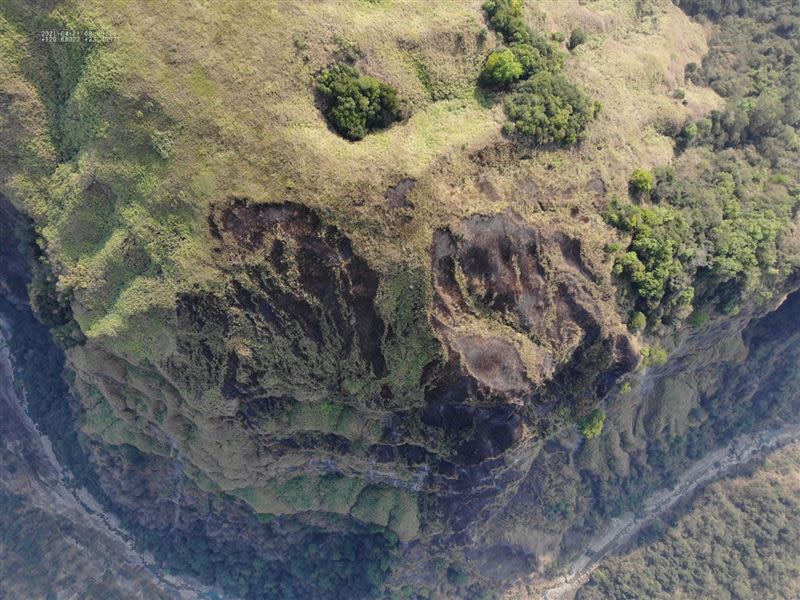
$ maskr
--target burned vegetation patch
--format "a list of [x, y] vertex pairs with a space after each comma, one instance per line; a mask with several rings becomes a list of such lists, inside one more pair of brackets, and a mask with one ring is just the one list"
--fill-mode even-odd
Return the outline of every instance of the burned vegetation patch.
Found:
[[[177, 308], [182, 325], [178, 335], [178, 351], [194, 363], [205, 362], [216, 364], [215, 372], [224, 397], [233, 400], [272, 396], [313, 397], [325, 392], [339, 393], [343, 381], [383, 377], [387, 370], [382, 344], [386, 327], [375, 305], [380, 280], [378, 273], [353, 251], [350, 241], [336, 227], [325, 224], [316, 212], [298, 203], [259, 204], [244, 198], [232, 198], [214, 208], [209, 220], [212, 235], [217, 239], [230, 278], [222, 290], [194, 292], [181, 298]], [[211, 386], [205, 377], [200, 388]]]

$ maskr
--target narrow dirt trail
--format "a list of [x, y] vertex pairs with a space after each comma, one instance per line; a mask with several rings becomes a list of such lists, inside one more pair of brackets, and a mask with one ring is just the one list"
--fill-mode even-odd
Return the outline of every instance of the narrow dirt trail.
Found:
[[741, 435], [722, 448], [710, 453], [682, 474], [675, 486], [655, 492], [645, 499], [645, 511], [639, 517], [630, 512], [614, 519], [600, 532], [593, 539], [584, 552], [570, 563], [566, 569], [567, 574], [554, 581], [551, 587], [541, 588], [511, 597], [547, 600], [571, 600], [580, 588], [589, 578], [602, 559], [621, 549], [632, 540], [646, 524], [673, 507], [677, 503], [693, 494], [697, 488], [729, 473], [737, 467], [757, 458], [763, 457], [775, 450], [790, 443], [800, 440], [800, 423]]

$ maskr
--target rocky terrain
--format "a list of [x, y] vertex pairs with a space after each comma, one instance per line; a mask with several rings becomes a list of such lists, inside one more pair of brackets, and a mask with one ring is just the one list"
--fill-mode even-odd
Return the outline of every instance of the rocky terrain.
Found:
[[[77, 568], [44, 570], [33, 595], [60, 590], [77, 596], [297, 598], [534, 598], [564, 574], [585, 573], [587, 554], [619, 519], [653, 511], [654, 501], [678, 482], [703, 482], [723, 471], [710, 460], [733, 440], [797, 425], [800, 352], [798, 122], [795, 82], [795, 3], [766, 0], [737, 12], [699, 1], [422, 2], [262, 3], [242, 22], [235, 2], [149, 8], [146, 2], [7, 2], [0, 5], [0, 305], [8, 358], [4, 411], [21, 426], [4, 429], [3, 501], [28, 520], [39, 510], [76, 530], [52, 543], [71, 546]], [[0, 567], [14, 564], [24, 536], [5, 524]], [[537, 101], [580, 118], [532, 125]], [[746, 25], [779, 50], [765, 54], [736, 35]], [[380, 101], [381, 118], [359, 115], [357, 107]], [[754, 65], [744, 81], [734, 59]], [[18, 593], [26, 584], [16, 579], [5, 592]], [[510, 64], [492, 71], [492, 57]]]

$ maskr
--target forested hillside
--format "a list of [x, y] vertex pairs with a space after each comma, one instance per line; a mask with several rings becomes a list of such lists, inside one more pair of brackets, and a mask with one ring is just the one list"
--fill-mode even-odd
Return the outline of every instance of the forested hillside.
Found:
[[657, 522], [641, 535], [642, 547], [624, 556], [606, 560], [577, 595], [577, 600], [637, 598], [663, 599], [680, 597], [725, 599], [796, 598], [800, 589], [800, 449], [795, 445], [779, 451], [753, 472], [708, 486], [692, 504], [687, 515], [671, 523]]

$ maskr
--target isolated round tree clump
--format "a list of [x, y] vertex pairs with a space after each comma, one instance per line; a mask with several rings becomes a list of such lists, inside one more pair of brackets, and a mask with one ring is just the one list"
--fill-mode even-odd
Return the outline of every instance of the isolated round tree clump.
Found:
[[481, 75], [482, 80], [487, 84], [499, 87], [504, 87], [518, 80], [522, 75], [524, 70], [522, 65], [512, 50], [507, 48], [493, 51], [486, 60]]

